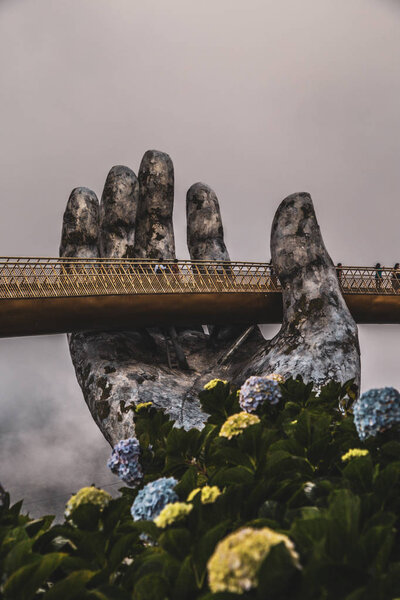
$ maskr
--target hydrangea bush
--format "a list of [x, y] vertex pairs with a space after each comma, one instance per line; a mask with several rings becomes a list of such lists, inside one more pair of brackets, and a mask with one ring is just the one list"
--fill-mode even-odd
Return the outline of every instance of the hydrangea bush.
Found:
[[354, 420], [360, 439], [364, 440], [370, 437], [374, 437], [378, 434], [399, 426], [400, 422], [400, 393], [395, 389], [391, 387], [387, 387], [379, 389], [372, 389], [362, 394], [361, 398], [354, 404]]
[[398, 437], [399, 393], [391, 388], [366, 392], [356, 403], [353, 382], [342, 385], [332, 382], [318, 390], [298, 379], [274, 377], [248, 379], [240, 390], [224, 380], [213, 379], [200, 394], [200, 401], [209, 418], [203, 429], [187, 431], [173, 427], [167, 416], [148, 402], [133, 410], [136, 436], [119, 442], [114, 448], [108, 466], [121, 477], [121, 488], [115, 498], [95, 487], [83, 488], [67, 502], [65, 522], [52, 524], [52, 517], [33, 519], [21, 511], [21, 503], [10, 505], [9, 495], [5, 493], [0, 511], [0, 596], [6, 600], [86, 600], [260, 600], [392, 600], [400, 598], [400, 441]]
[[145, 485], [138, 493], [131, 507], [131, 513], [134, 520], [152, 520], [160, 514], [167, 504], [177, 501], [179, 498], [174, 489], [178, 482], [174, 477], [162, 477]]
[[140, 462], [139, 463], [140, 453], [140, 444], [136, 437], [129, 438], [119, 441], [114, 447], [110, 458], [107, 464], [113, 473], [117, 475], [126, 483], [131, 486], [136, 486], [140, 484], [143, 478], [143, 474]]
[[193, 505], [182, 502], [173, 502], [175, 503], [168, 504], [154, 520], [155, 524], [160, 528], [166, 528], [166, 527], [184, 519], [193, 509]]
[[286, 535], [278, 533], [267, 527], [256, 529], [249, 527], [244, 527], [226, 537], [218, 543], [214, 552], [207, 564], [209, 583], [212, 592], [229, 592], [241, 594], [257, 586], [258, 582], [258, 571], [263, 561], [273, 546], [283, 543], [296, 566], [300, 567], [297, 554], [293, 543]]
[[265, 405], [277, 405], [282, 396], [279, 384], [283, 382], [283, 378], [276, 374], [271, 374], [270, 376], [262, 377], [250, 376], [242, 386], [240, 390], [239, 403], [242, 410], [251, 413], [255, 412], [261, 407]]
[[260, 423], [258, 416], [249, 414], [245, 411], [232, 415], [224, 422], [220, 430], [219, 435], [220, 437], [224, 437], [230, 439], [241, 434], [247, 427]]
[[92, 486], [90, 487], [83, 487], [74, 495], [72, 495], [66, 505], [65, 512], [65, 517], [68, 518], [72, 517], [75, 510], [79, 507], [85, 505], [91, 505], [98, 506], [101, 510], [106, 507], [112, 498], [110, 494], [101, 489]]

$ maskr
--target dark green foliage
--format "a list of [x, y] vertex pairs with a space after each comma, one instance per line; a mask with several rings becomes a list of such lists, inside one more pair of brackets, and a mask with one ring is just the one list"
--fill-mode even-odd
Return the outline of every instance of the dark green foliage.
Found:
[[[51, 516], [33, 520], [20, 512], [21, 503], [9, 507], [9, 497], [0, 512], [0, 544], [1, 596], [6, 600], [168, 600], [232, 600], [239, 598], [257, 600], [391, 600], [400, 596], [400, 553], [399, 534], [400, 494], [400, 442], [387, 433], [380, 438], [361, 443], [354, 428], [351, 406], [354, 396], [352, 381], [344, 386], [331, 382], [317, 395], [298, 378], [281, 384], [282, 399], [279, 405], [259, 410], [260, 423], [249, 427], [230, 440], [219, 436], [220, 427], [230, 415], [240, 412], [236, 391], [222, 381], [201, 393], [201, 402], [211, 417], [202, 431], [174, 429], [164, 414], [148, 407], [136, 413], [136, 432], [140, 442], [146, 483], [162, 476], [173, 476], [180, 481], [175, 490], [183, 503], [192, 490], [203, 485], [218, 486], [223, 493], [211, 504], [202, 504], [200, 493], [192, 499], [193, 509], [188, 516], [164, 529], [156, 527], [154, 522], [134, 522], [129, 511], [138, 490], [123, 488], [119, 498], [111, 501], [103, 511], [92, 505], [82, 505], [73, 513], [73, 521], [53, 526]], [[256, 528], [269, 527], [290, 537], [299, 555], [301, 569], [296, 567], [283, 543], [273, 547], [260, 566], [257, 587], [241, 595], [224, 592], [213, 594], [208, 587], [207, 564], [218, 542], [243, 526]], [[351, 448], [367, 449], [369, 454], [343, 462], [341, 458]]]

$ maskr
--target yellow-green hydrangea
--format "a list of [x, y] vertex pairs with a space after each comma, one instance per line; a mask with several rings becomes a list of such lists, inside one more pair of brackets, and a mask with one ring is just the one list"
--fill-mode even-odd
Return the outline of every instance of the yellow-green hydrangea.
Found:
[[201, 488], [196, 488], [190, 492], [186, 501], [191, 502], [198, 493], [201, 493], [201, 504], [207, 504], [214, 503], [217, 498], [222, 494], [221, 490], [216, 486], [205, 486]]
[[211, 390], [217, 386], [219, 384], [217, 383], [222, 383], [226, 385], [228, 382], [225, 380], [217, 379], [213, 379], [204, 385], [204, 390]]
[[241, 594], [257, 586], [257, 573], [260, 566], [272, 547], [282, 542], [284, 543], [292, 558], [294, 564], [299, 567], [298, 556], [293, 543], [286, 535], [278, 533], [267, 527], [256, 529], [249, 527], [245, 527], [229, 535], [217, 544], [216, 548], [207, 565], [210, 590], [214, 593], [227, 592]]
[[166, 505], [165, 507], [161, 512], [154, 520], [155, 524], [160, 528], [165, 528], [175, 522], [184, 518], [190, 513], [193, 508], [193, 504], [188, 504], [184, 502], [176, 502]]
[[344, 462], [351, 460], [353, 458], [367, 456], [370, 452], [366, 449], [361, 449], [353, 448], [355, 449], [351, 449], [346, 453], [342, 455], [341, 460]]
[[284, 383], [284, 377], [277, 373], [273, 373], [269, 375], [265, 378], [274, 381], [275, 381], [278, 383]]
[[260, 422], [259, 417], [243, 411], [230, 416], [223, 424], [220, 431], [219, 436], [224, 437], [228, 439], [232, 439], [232, 437], [240, 435], [243, 431], [243, 430], [252, 425], [254, 425]]
[[92, 486], [90, 487], [83, 487], [74, 495], [72, 495], [66, 505], [65, 512], [65, 517], [69, 518], [77, 507], [86, 504], [91, 504], [99, 506], [103, 510], [112, 498], [110, 494], [101, 489]]
[[202, 488], [198, 487], [194, 489], [193, 489], [189, 494], [187, 498], [187, 502], [191, 502], [194, 498], [201, 490], [201, 489]]
[[136, 409], [135, 407], [136, 412], [140, 412], [140, 411], [148, 408], [152, 406], [154, 404], [150, 401], [148, 402], [140, 403], [136, 405]]

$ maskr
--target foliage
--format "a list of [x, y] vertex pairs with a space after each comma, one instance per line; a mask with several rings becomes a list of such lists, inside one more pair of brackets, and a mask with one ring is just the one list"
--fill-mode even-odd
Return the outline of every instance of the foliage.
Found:
[[[137, 439], [140, 444], [140, 465], [144, 478], [136, 488], [123, 487], [119, 497], [102, 504], [83, 502], [74, 508], [73, 518], [56, 525], [49, 516], [37, 520], [21, 513], [21, 502], [10, 506], [8, 494], [0, 511], [0, 595], [6, 600], [229, 600], [286, 600], [390, 600], [400, 596], [399, 510], [400, 506], [400, 443], [392, 429], [360, 441], [352, 416], [353, 382], [343, 386], [333, 382], [315, 392], [299, 378], [279, 383], [279, 403], [263, 402], [256, 411], [257, 421], [229, 438], [219, 434], [228, 418], [241, 412], [237, 390], [219, 379], [199, 394], [203, 407], [211, 416], [202, 431], [176, 429], [164, 414], [148, 404], [135, 413]], [[171, 513], [160, 528], [154, 521], [153, 508], [157, 506], [157, 490], [171, 495], [161, 510]], [[213, 566], [223, 564], [229, 568], [213, 580]], [[139, 516], [139, 520], [132, 519], [131, 508], [135, 498]], [[220, 554], [233, 545], [235, 557]]]
[[373, 437], [390, 429], [398, 424], [400, 420], [400, 393], [395, 389], [391, 387], [377, 389], [372, 389], [362, 395], [360, 399], [356, 404], [354, 408], [354, 421], [361, 440]]

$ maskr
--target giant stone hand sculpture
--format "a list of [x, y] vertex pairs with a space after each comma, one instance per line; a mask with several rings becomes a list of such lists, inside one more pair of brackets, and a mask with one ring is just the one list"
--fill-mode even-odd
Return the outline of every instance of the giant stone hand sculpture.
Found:
[[[180, 427], [200, 427], [206, 418], [197, 399], [197, 393], [209, 379], [217, 377], [242, 383], [247, 376], [277, 372], [284, 376], [301, 374], [305, 380], [320, 384], [332, 379], [343, 382], [354, 377], [359, 384], [360, 360], [356, 326], [341, 295], [333, 264], [325, 248], [309, 194], [300, 194], [287, 197], [278, 208], [272, 228], [271, 249], [273, 266], [283, 288], [284, 318], [281, 330], [273, 340], [266, 342], [256, 326], [252, 330], [235, 327], [210, 327], [210, 335], [206, 335], [201, 327], [130, 330], [128, 322], [125, 332], [85, 332], [69, 334], [69, 346], [78, 381], [93, 418], [110, 444], [134, 435], [133, 405], [149, 401], [169, 414]], [[145, 153], [137, 177], [128, 167], [114, 166], [107, 177], [100, 205], [95, 194], [85, 187], [72, 190], [64, 215], [60, 256], [153, 258], [161, 260], [176, 258], [172, 220], [174, 177], [172, 161], [167, 154], [152, 150]], [[196, 183], [187, 192], [187, 238], [190, 257], [194, 260], [230, 260], [224, 241], [219, 205], [215, 193], [206, 184]], [[167, 344], [175, 351], [177, 365], [170, 365], [167, 359]], [[232, 352], [228, 351], [240, 337], [245, 340]]]

